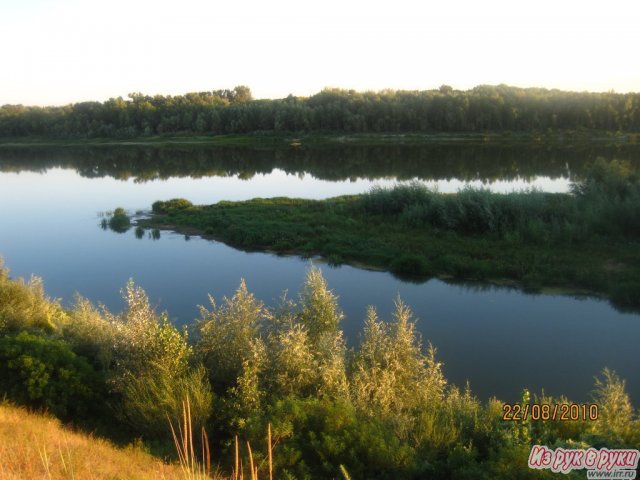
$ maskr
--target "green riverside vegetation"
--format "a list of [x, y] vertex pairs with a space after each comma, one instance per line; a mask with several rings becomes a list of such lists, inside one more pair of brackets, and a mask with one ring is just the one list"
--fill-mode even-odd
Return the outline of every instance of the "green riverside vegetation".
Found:
[[439, 194], [417, 183], [401, 184], [391, 188], [375, 188], [363, 195], [337, 197], [321, 201], [283, 198], [257, 199], [241, 202], [222, 202], [208, 206], [195, 206], [183, 199], [154, 202], [154, 217], [145, 224], [177, 229], [189, 233], [197, 232], [242, 248], [325, 257], [331, 265], [345, 263], [387, 270], [409, 280], [422, 281], [434, 276], [446, 279], [480, 281], [516, 285], [535, 291], [555, 289], [567, 292], [595, 294], [607, 297], [618, 307], [638, 309], [640, 302], [640, 178], [623, 162], [595, 162], [584, 182], [574, 184], [569, 194], [552, 194], [533, 191], [505, 194], [492, 193], [487, 190], [466, 189], [454, 194]]
[[[0, 396], [15, 403], [49, 411], [78, 427], [108, 435], [120, 442], [139, 438], [157, 454], [173, 450], [168, 421], [180, 426], [185, 398], [190, 404], [189, 418], [194, 432], [206, 429], [216, 458], [234, 458], [235, 434], [245, 446], [249, 441], [255, 452], [240, 453], [243, 465], [256, 464], [263, 479], [271, 462], [263, 447], [267, 430], [272, 447], [274, 478], [469, 479], [555, 478], [557, 474], [528, 468], [527, 461], [532, 444], [569, 448], [638, 448], [640, 444], [640, 420], [625, 391], [624, 381], [605, 368], [595, 384], [592, 401], [598, 406], [598, 419], [571, 421], [504, 421], [502, 403], [494, 398], [485, 403], [476, 399], [468, 386], [464, 390], [447, 382], [433, 345], [420, 343], [410, 309], [398, 297], [392, 318], [383, 322], [372, 307], [368, 310], [359, 348], [347, 349], [341, 328], [342, 311], [318, 269], [310, 268], [300, 295], [269, 308], [252, 295], [243, 280], [233, 297], [217, 301], [213, 298], [190, 329], [179, 330], [152, 308], [144, 291], [129, 281], [123, 291], [126, 310], [116, 315], [78, 296], [69, 310], [45, 296], [40, 280], [13, 280], [0, 264], [0, 360]], [[522, 402], [565, 403], [570, 400], [523, 392]], [[219, 464], [221, 471], [232, 471], [232, 462]], [[566, 478], [584, 478], [584, 472], [577, 471]]]

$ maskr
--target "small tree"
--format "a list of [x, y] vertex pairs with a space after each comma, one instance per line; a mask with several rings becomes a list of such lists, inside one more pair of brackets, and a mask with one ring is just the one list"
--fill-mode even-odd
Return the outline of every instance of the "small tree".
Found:
[[9, 271], [4, 266], [3, 261], [0, 257], [0, 333], [17, 332], [24, 330], [38, 330], [50, 332], [54, 331], [67, 322], [68, 316], [57, 301], [47, 297], [44, 292], [42, 279], [38, 277], [33, 277], [26, 283], [22, 279], [14, 280], [9, 278]]
[[306, 329], [301, 324], [292, 324], [276, 332], [270, 333], [268, 341], [270, 356], [270, 373], [267, 379], [270, 386], [269, 391], [278, 396], [287, 396], [291, 395], [306, 396], [311, 394], [316, 383], [317, 370]]
[[179, 418], [182, 411], [182, 402], [188, 395], [190, 399], [193, 423], [202, 426], [210, 414], [212, 401], [211, 390], [203, 368], [191, 369], [192, 349], [188, 344], [186, 330], [181, 333], [169, 321], [166, 314], [157, 315], [151, 306], [145, 292], [130, 280], [122, 294], [128, 307], [122, 315], [115, 316], [108, 314], [115, 330], [115, 339], [113, 347], [113, 361], [114, 367], [111, 378], [112, 390], [121, 395], [122, 403], [117, 411], [121, 419], [142, 433], [155, 436], [166, 433], [166, 417]]
[[389, 324], [379, 320], [375, 309], [370, 306], [365, 324], [364, 335], [361, 346], [354, 359], [353, 368], [352, 390], [355, 403], [361, 411], [370, 416], [379, 415], [394, 417], [398, 420], [409, 412], [435, 402], [439, 402], [443, 399], [446, 382], [441, 369], [441, 364], [435, 360], [436, 349], [429, 344], [427, 352], [423, 354], [420, 340], [416, 332], [410, 309], [398, 297], [393, 321]]
[[640, 426], [640, 420], [636, 416], [629, 397], [625, 390], [625, 381], [621, 379], [612, 371], [605, 367], [602, 372], [602, 378], [596, 378], [595, 384], [594, 399], [599, 405], [599, 414], [598, 419], [594, 424], [594, 433], [601, 436], [610, 443], [616, 446], [632, 446], [634, 437], [636, 442], [640, 441], [638, 430]]
[[113, 357], [113, 349], [115, 332], [114, 325], [88, 300], [78, 295], [75, 300], [75, 304], [70, 313], [70, 320], [63, 326], [62, 337], [73, 346], [74, 351], [92, 360], [95, 366], [105, 371], [110, 368]]
[[309, 342], [319, 374], [317, 387], [319, 395], [342, 396], [348, 396], [348, 389], [345, 364], [345, 354], [346, 348], [342, 332], [339, 326], [344, 316], [337, 303], [337, 297], [328, 287], [326, 281], [318, 268], [313, 267], [308, 270], [303, 289], [300, 296], [300, 321], [308, 334]]
[[317, 345], [325, 335], [329, 335], [333, 336], [339, 329], [339, 324], [343, 320], [344, 316], [337, 303], [337, 298], [328, 287], [326, 282], [319, 268], [311, 267], [307, 272], [303, 289], [300, 296], [300, 304], [302, 307], [300, 318], [303, 325], [307, 328], [311, 342]]
[[249, 358], [254, 340], [258, 338], [260, 323], [265, 314], [263, 304], [249, 292], [243, 279], [231, 300], [224, 296], [222, 305], [218, 307], [213, 297], [209, 296], [212, 307], [211, 311], [201, 306], [202, 318], [198, 324], [199, 338], [197, 346], [197, 350], [209, 372], [210, 378], [215, 389], [222, 393], [227, 389], [236, 385], [236, 381], [243, 371], [243, 363]]

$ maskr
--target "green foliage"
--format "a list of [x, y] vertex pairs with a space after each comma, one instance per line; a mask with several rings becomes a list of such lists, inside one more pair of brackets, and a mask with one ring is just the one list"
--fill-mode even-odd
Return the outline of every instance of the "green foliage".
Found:
[[394, 419], [398, 432], [405, 432], [415, 411], [427, 405], [435, 405], [443, 400], [446, 382], [442, 372], [442, 364], [435, 360], [435, 348], [430, 345], [425, 356], [408, 308], [398, 297], [393, 322], [387, 323], [378, 319], [375, 309], [369, 308], [361, 346], [354, 359], [352, 379], [352, 395], [354, 403], [361, 412], [370, 417], [381, 416]]
[[427, 277], [431, 275], [433, 271], [431, 264], [422, 256], [414, 254], [403, 254], [391, 264], [391, 271], [404, 278], [418, 278], [418, 279]]
[[45, 296], [42, 279], [33, 276], [27, 283], [21, 279], [15, 280], [10, 279], [8, 270], [4, 266], [2, 259], [0, 257], [0, 333], [15, 332], [26, 330], [53, 332], [66, 322], [68, 317], [57, 301]]
[[421, 228], [427, 226], [444, 230], [451, 230], [464, 235], [503, 235], [507, 233], [523, 235], [533, 222], [540, 222], [545, 226], [569, 221], [573, 212], [573, 203], [570, 198], [565, 197], [563, 202], [556, 201], [556, 196], [535, 191], [510, 193], [506, 195], [493, 193], [486, 189], [465, 188], [455, 195], [439, 194], [416, 182], [408, 184], [400, 184], [390, 188], [377, 187], [359, 198], [363, 210], [368, 213], [394, 217], [411, 228]]
[[179, 423], [182, 416], [183, 403], [188, 397], [190, 404], [193, 431], [200, 431], [212, 413], [213, 397], [206, 370], [201, 366], [190, 369], [181, 375], [177, 375], [162, 364], [157, 364], [138, 375], [128, 374], [123, 384], [122, 397], [122, 405], [118, 407], [118, 412], [135, 431], [143, 434], [151, 439], [168, 438], [167, 423], [168, 417], [174, 423]]
[[116, 337], [116, 330], [113, 323], [109, 322], [101, 312], [92, 305], [90, 301], [77, 295], [74, 307], [69, 313], [70, 319], [64, 325], [61, 332], [62, 337], [73, 349], [77, 353], [91, 360], [96, 368], [106, 371], [111, 367], [113, 359], [113, 348]]
[[121, 314], [116, 316], [107, 313], [108, 320], [112, 323], [115, 330], [113, 350], [113, 358], [115, 371], [119, 374], [114, 378], [114, 383], [126, 382], [126, 378], [131, 375], [138, 376], [149, 372], [160, 366], [176, 378], [187, 372], [192, 351], [191, 347], [187, 343], [187, 335], [178, 331], [169, 321], [166, 314], [157, 315], [151, 306], [145, 292], [130, 280], [123, 292], [123, 297], [128, 308]]
[[188, 395], [192, 404], [192, 416], [194, 424], [203, 425], [211, 413], [210, 408], [212, 402], [211, 389], [203, 369], [193, 370], [190, 364], [192, 357], [192, 347], [188, 345], [186, 331], [181, 333], [171, 324], [165, 314], [158, 316], [152, 308], [144, 291], [130, 280], [122, 294], [128, 308], [120, 315], [116, 316], [106, 313], [114, 331], [110, 382], [112, 391], [118, 394], [122, 403], [114, 407], [119, 418], [140, 433], [153, 437], [167, 431], [160, 428], [159, 422], [167, 416], [179, 417], [183, 400]]
[[342, 333], [339, 326], [344, 316], [337, 303], [337, 297], [328, 287], [324, 278], [318, 268], [310, 268], [307, 272], [303, 289], [300, 295], [300, 323], [308, 334], [309, 344], [320, 376], [319, 381], [319, 394], [334, 397], [347, 395], [347, 386], [345, 366], [345, 345]]
[[235, 386], [236, 380], [243, 370], [243, 364], [249, 357], [252, 351], [252, 345], [258, 335], [259, 325], [265, 313], [263, 305], [247, 290], [246, 283], [242, 280], [239, 287], [231, 299], [224, 297], [222, 305], [217, 306], [213, 297], [210, 296], [211, 310], [201, 307], [201, 319], [198, 324], [199, 340], [197, 347], [198, 352], [209, 372], [212, 385], [216, 392], [224, 392], [229, 388]]
[[594, 432], [598, 440], [608, 447], [629, 448], [637, 448], [640, 443], [640, 418], [635, 413], [629, 397], [625, 390], [625, 382], [606, 367], [602, 372], [602, 378], [596, 378], [594, 395], [594, 400], [600, 405], [598, 419], [595, 423]]
[[324, 335], [334, 335], [339, 329], [339, 325], [344, 317], [343, 313], [339, 309], [337, 302], [337, 298], [328, 288], [326, 282], [318, 268], [311, 267], [307, 272], [303, 289], [300, 298], [300, 302], [302, 306], [301, 317], [301, 322], [307, 329], [309, 333], [310, 339], [313, 343], [319, 343]]
[[313, 395], [316, 385], [317, 367], [307, 330], [302, 324], [293, 322], [272, 330], [269, 334], [267, 343], [270, 354], [270, 374], [267, 378], [268, 389], [274, 394], [281, 396], [297, 395], [303, 397]]
[[152, 211], [155, 213], [161, 213], [159, 214], [167, 213], [171, 210], [184, 210], [193, 207], [193, 204], [189, 201], [185, 199], [181, 198], [177, 198], [166, 201], [157, 201], [152, 204]]
[[131, 225], [131, 221], [129, 217], [123, 208], [119, 207], [114, 210], [114, 211], [108, 222], [109, 228], [115, 232], [120, 233], [127, 232]]
[[100, 402], [104, 384], [100, 383], [100, 377], [85, 359], [74, 354], [66, 343], [22, 332], [16, 336], [0, 336], [0, 363], [3, 367], [0, 371], [0, 395], [6, 395], [10, 400], [24, 405], [47, 410], [60, 417], [69, 418], [86, 415], [91, 411], [95, 412]]
[[[383, 422], [375, 419], [361, 420], [348, 402], [331, 400], [284, 398], [271, 405], [261, 418], [272, 423], [273, 435], [279, 443], [274, 452], [274, 464], [281, 478], [306, 478], [331, 479], [340, 476], [340, 465], [344, 466], [353, 478], [366, 478], [395, 479], [410, 478], [415, 458], [411, 447], [399, 441]], [[264, 423], [258, 422], [253, 431], [254, 443], [258, 441]]]

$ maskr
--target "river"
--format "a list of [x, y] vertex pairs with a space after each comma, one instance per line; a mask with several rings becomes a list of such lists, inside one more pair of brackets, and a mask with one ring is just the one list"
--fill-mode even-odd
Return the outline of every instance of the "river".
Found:
[[588, 401], [594, 378], [606, 366], [624, 378], [636, 406], [640, 401], [640, 356], [636, 353], [640, 331], [640, 314], [619, 312], [604, 300], [555, 295], [532, 295], [517, 290], [480, 285], [448, 284], [436, 279], [419, 284], [405, 282], [388, 273], [363, 270], [348, 266], [332, 267], [319, 260], [240, 251], [220, 243], [163, 231], [159, 239], [135, 237], [133, 229], [121, 234], [99, 228], [102, 213], [121, 206], [131, 213], [148, 210], [154, 200], [182, 197], [198, 204], [272, 196], [321, 198], [367, 191], [374, 185], [391, 185], [398, 181], [417, 180], [449, 193], [469, 184], [501, 192], [527, 188], [558, 192], [568, 191], [571, 181], [579, 179], [588, 161], [600, 157], [621, 159], [640, 166], [638, 149], [602, 146], [543, 148], [435, 145], [431, 146], [296, 148], [262, 149], [186, 147], [0, 148], [0, 254], [13, 277], [37, 275], [44, 279], [46, 292], [69, 306], [76, 292], [117, 312], [123, 307], [119, 292], [130, 277], [145, 289], [156, 308], [167, 311], [175, 324], [188, 324], [198, 317], [198, 305], [208, 305], [208, 293], [218, 299], [232, 295], [243, 277], [251, 291], [268, 305], [274, 305], [285, 289], [295, 298], [310, 264], [319, 265], [345, 313], [344, 330], [350, 345], [357, 345], [367, 306], [375, 305], [383, 318], [389, 318], [398, 295], [413, 309], [423, 341], [435, 344], [448, 381], [462, 387], [469, 381], [473, 393], [484, 399], [495, 396], [503, 400], [518, 400], [522, 388], [554, 395], [564, 394], [576, 401]]

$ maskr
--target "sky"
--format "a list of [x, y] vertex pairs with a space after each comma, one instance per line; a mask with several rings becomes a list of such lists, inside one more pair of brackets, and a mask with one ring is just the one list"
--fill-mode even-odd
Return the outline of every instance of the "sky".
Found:
[[327, 87], [367, 90], [396, 89], [425, 90], [445, 84], [464, 90], [483, 83], [582, 91], [640, 91], [640, 3], [636, 0], [581, 1], [553, 0], [412, 1], [350, 0], [240, 0], [223, 2], [216, 0], [0, 0], [0, 104], [54, 105], [124, 96], [131, 92], [171, 95], [248, 85], [256, 98], [281, 98], [288, 95], [309, 96]]

